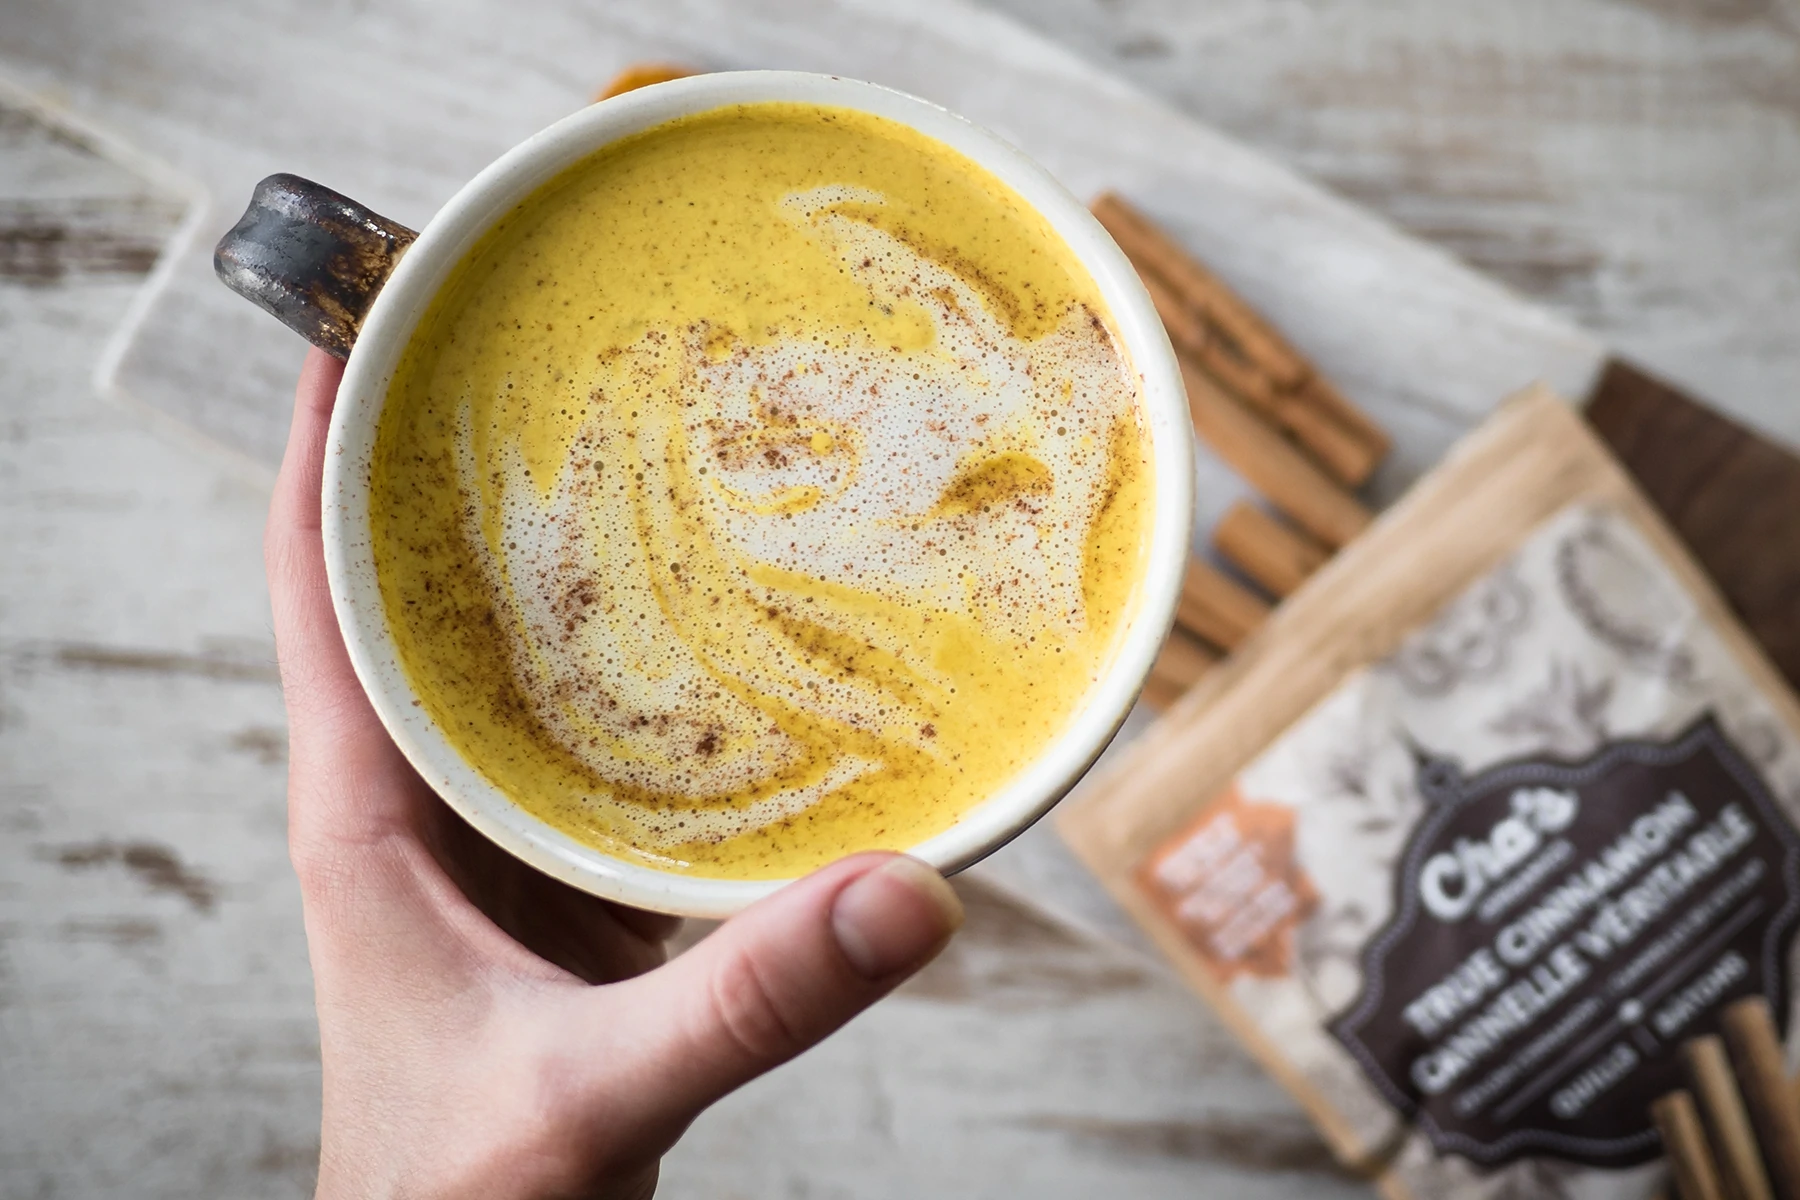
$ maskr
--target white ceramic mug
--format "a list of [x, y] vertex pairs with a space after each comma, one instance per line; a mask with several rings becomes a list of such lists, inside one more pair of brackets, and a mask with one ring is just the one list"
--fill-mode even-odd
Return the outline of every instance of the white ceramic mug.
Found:
[[1131, 265], [1088, 211], [1044, 170], [994, 135], [924, 100], [866, 83], [806, 73], [758, 71], [693, 76], [631, 92], [577, 112], [510, 150], [461, 189], [418, 235], [314, 184], [285, 175], [264, 181], [243, 220], [221, 243], [214, 262], [223, 280], [324, 348], [348, 360], [330, 427], [323, 488], [323, 542], [335, 609], [357, 675], [389, 733], [416, 769], [462, 817], [507, 851], [568, 884], [622, 904], [684, 915], [721, 917], [780, 887], [780, 881], [733, 881], [666, 872], [616, 858], [554, 829], [511, 801], [455, 749], [421, 706], [398, 656], [377, 584], [369, 534], [370, 467], [380, 413], [392, 374], [417, 321], [455, 266], [493, 224], [566, 168], [616, 140], [682, 116], [735, 104], [786, 101], [858, 110], [896, 121], [951, 147], [999, 178], [1048, 220], [1097, 283], [1137, 377], [1153, 448], [1155, 506], [1147, 571], [1113, 661], [1062, 733], [1000, 791], [909, 852], [949, 874], [977, 861], [1028, 827], [1076, 784], [1113, 737], [1129, 711], [1170, 626], [1189, 549], [1193, 504], [1192, 440], [1181, 376], [1163, 328]]

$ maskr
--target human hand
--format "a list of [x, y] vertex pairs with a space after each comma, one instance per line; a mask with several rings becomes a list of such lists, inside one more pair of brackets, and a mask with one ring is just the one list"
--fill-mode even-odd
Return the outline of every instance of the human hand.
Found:
[[300, 374], [293, 424], [265, 535], [267, 568], [290, 730], [289, 832], [314, 974], [324, 1075], [319, 1197], [647, 1197], [654, 1192], [659, 1158], [709, 1103], [818, 1042], [936, 955], [962, 920], [956, 895], [932, 869], [900, 854], [862, 854], [827, 867], [738, 915], [690, 951], [665, 966], [663, 944], [678, 922], [609, 904], [560, 884], [507, 855], [467, 826], [417, 776], [385, 732], [354, 675], [331, 605], [322, 551], [320, 502], [326, 431], [343, 365], [315, 349]]

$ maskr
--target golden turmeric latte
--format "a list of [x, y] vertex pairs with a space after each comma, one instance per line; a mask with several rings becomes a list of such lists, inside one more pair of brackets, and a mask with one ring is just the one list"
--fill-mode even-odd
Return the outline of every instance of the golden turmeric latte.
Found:
[[629, 861], [717, 878], [783, 879], [860, 848], [908, 848], [946, 829], [1013, 778], [1061, 734], [1108, 666], [1135, 603], [1149, 543], [1154, 475], [1136, 381], [1092, 280], [1044, 219], [983, 167], [903, 125], [849, 110], [771, 102], [729, 107], [669, 122], [605, 148], [543, 187], [491, 230], [457, 267], [413, 333], [386, 396], [372, 474], [371, 542], [386, 613], [420, 702], [469, 762], [520, 806], [574, 838]]

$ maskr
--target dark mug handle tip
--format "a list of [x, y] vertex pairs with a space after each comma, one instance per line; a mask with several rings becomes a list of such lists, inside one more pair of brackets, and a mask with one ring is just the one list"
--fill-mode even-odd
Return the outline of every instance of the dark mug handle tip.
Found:
[[228, 287], [265, 309], [314, 345], [339, 358], [347, 358], [374, 299], [418, 234], [317, 183], [289, 174], [275, 174], [258, 183], [243, 217], [220, 241], [214, 251], [214, 271]]

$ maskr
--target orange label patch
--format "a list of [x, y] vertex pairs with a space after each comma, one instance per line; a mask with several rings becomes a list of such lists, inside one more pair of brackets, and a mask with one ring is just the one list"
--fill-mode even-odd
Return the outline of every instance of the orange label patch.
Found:
[[1319, 896], [1294, 857], [1294, 810], [1281, 805], [1247, 802], [1234, 786], [1191, 825], [1162, 845], [1137, 871], [1137, 884], [1182, 931], [1223, 983], [1242, 973], [1269, 978], [1285, 977], [1292, 968], [1294, 928], [1316, 908]]

